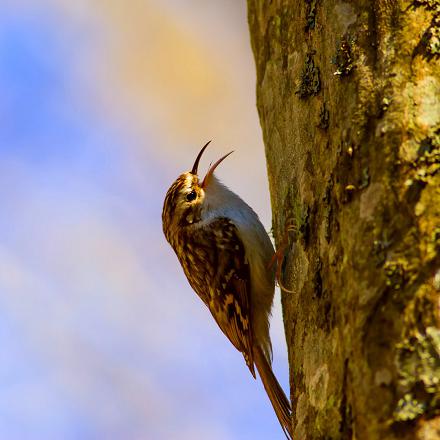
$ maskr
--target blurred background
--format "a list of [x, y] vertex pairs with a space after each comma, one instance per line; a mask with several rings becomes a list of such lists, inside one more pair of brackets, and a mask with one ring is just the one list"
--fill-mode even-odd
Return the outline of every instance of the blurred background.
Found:
[[[253, 380], [241, 356], [225, 338], [187, 282], [175, 256], [163, 237], [161, 226], [162, 201], [169, 186], [180, 173], [190, 169], [201, 146], [209, 139], [214, 139], [199, 170], [206, 170], [210, 162], [234, 148], [235, 153], [218, 168], [217, 176], [253, 206], [269, 231], [271, 223], [263, 144], [255, 104], [255, 72], [248, 34], [245, 1], [229, 0], [0, 0], [0, 440], [29, 439], [174, 439], [211, 440], [284, 438], [261, 383]], [[288, 388], [287, 358], [278, 295], [272, 321], [275, 371], [287, 392]]]

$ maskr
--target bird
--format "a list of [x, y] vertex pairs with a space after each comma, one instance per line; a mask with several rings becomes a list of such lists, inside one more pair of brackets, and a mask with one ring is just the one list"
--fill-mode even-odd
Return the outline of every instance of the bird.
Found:
[[270, 262], [275, 252], [269, 236], [254, 210], [235, 193], [222, 183], [214, 174], [219, 164], [234, 151], [229, 152], [210, 166], [204, 178], [200, 179], [197, 172], [200, 160], [210, 141], [200, 150], [190, 171], [182, 173], [172, 184], [166, 193], [162, 214], [163, 231], [166, 239], [174, 250], [190, 285], [210, 311], [216, 323], [235, 348], [242, 353], [246, 364], [255, 379], [257, 370], [267, 394], [286, 437], [292, 439], [291, 405], [272, 370], [272, 347], [269, 331], [269, 323], [275, 288], [275, 273], [270, 267]]

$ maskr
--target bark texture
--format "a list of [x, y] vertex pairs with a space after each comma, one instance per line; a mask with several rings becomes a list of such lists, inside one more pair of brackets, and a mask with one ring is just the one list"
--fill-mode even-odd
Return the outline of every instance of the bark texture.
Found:
[[440, 439], [440, 433], [440, 137], [440, 0], [395, 1], [277, 0], [248, 0], [249, 24], [257, 71], [257, 102], [266, 150], [273, 216], [273, 229], [278, 249], [284, 244], [286, 225], [293, 221], [297, 233], [289, 233], [283, 275], [284, 284], [296, 293], [282, 292], [286, 335], [289, 353], [291, 393], [295, 439]]

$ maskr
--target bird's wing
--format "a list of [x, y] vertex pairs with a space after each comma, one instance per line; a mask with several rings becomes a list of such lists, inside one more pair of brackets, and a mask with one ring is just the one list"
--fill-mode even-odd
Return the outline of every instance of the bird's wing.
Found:
[[203, 229], [208, 236], [204, 238], [211, 243], [211, 252], [216, 253], [214, 259], [217, 263], [212, 283], [206, 287], [209, 291], [209, 296], [208, 306], [214, 318], [221, 329], [231, 342], [243, 355], [247, 365], [255, 378], [253, 353], [252, 326], [250, 284], [250, 268], [246, 261], [244, 245], [238, 235], [236, 226], [227, 218], [218, 218]]

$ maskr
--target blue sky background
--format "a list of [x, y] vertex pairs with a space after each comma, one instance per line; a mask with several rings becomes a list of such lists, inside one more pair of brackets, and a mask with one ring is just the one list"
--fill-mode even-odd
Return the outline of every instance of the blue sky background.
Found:
[[[240, 355], [226, 340], [188, 284], [173, 253], [161, 235], [161, 210], [165, 192], [178, 174], [190, 168], [200, 147], [209, 139], [214, 139], [202, 167], [234, 148], [235, 152], [219, 169], [218, 176], [256, 209], [266, 226], [270, 230], [270, 209], [263, 148], [255, 104], [255, 77], [246, 19], [245, 2], [188, 0], [79, 1], [57, 0], [2, 1], [0, 19], [0, 308], [0, 439], [241, 439], [284, 438], [260, 382], [254, 382]], [[272, 322], [275, 370], [287, 391], [287, 358], [278, 297]]]

